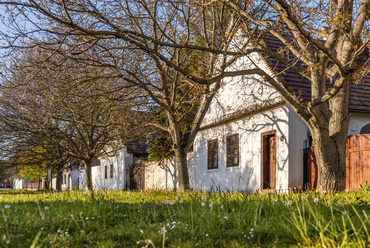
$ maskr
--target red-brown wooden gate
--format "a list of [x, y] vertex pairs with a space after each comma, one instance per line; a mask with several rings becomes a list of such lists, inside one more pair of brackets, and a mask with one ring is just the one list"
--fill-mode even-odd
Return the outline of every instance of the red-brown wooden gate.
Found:
[[[360, 185], [366, 184], [366, 182], [370, 182], [370, 134], [360, 134], [356, 135], [352, 135], [348, 136], [347, 141], [346, 178], [346, 190], [354, 190], [359, 189]], [[310, 147], [304, 150], [304, 156], [305, 160], [304, 169], [304, 184], [307, 189], [315, 189], [317, 185], [317, 167], [314, 154], [313, 147]]]

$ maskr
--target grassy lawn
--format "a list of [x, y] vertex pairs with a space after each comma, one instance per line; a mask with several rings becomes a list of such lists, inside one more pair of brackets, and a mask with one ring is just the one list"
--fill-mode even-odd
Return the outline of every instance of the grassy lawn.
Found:
[[316, 192], [306, 192], [299, 194], [277, 195], [264, 195], [235, 192], [231, 193], [201, 193], [195, 192], [183, 193], [157, 191], [141, 192], [115, 191], [107, 192], [95, 192], [94, 196], [82, 191], [57, 193], [51, 192], [0, 191], [0, 206], [2, 218], [0, 226], [0, 247], [155, 247], [162, 247], [164, 237], [166, 247], [273, 247], [294, 247], [298, 246], [331, 247], [361, 247], [370, 245], [370, 206], [370, 191], [366, 187], [365, 190], [352, 193], [341, 193], [333, 195], [321, 195]]

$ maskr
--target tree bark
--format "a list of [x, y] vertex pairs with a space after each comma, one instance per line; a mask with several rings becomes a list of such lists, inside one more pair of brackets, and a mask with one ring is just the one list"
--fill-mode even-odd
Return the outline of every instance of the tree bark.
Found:
[[86, 184], [85, 189], [87, 191], [93, 191], [92, 177], [91, 166], [91, 162], [87, 163], [85, 163], [85, 186]]
[[190, 190], [190, 183], [188, 170], [187, 163], [187, 155], [182, 148], [178, 148], [174, 149], [178, 174], [178, 190], [181, 192], [188, 190]]
[[63, 174], [63, 170], [58, 168], [56, 182], [56, 191], [61, 191], [62, 189]]

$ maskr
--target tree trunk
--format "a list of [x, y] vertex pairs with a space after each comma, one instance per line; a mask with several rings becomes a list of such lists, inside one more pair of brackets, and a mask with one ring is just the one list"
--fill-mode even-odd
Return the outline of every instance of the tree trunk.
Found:
[[[335, 95], [324, 108], [321, 108], [321, 113], [325, 113], [323, 117], [319, 122], [311, 126], [311, 132], [314, 143], [314, 148], [318, 171], [317, 189], [320, 191], [325, 193], [345, 190], [346, 186], [346, 148], [349, 124], [350, 120], [348, 108], [349, 104], [349, 96], [352, 80], [351, 78], [347, 78], [345, 85], [336, 96]], [[324, 111], [327, 105], [330, 110], [327, 112]]]
[[174, 149], [176, 159], [176, 163], [178, 174], [178, 190], [181, 192], [188, 190], [190, 190], [190, 183], [188, 170], [187, 163], [187, 155], [182, 148], [178, 148]]
[[336, 140], [332, 137], [323, 137], [319, 134], [313, 135], [314, 144], [314, 148], [317, 165], [318, 169], [317, 174], [317, 190], [325, 193], [338, 191], [345, 190], [346, 184], [346, 138], [340, 140]]
[[85, 189], [87, 191], [93, 191], [92, 177], [91, 168], [91, 163], [85, 163], [85, 186], [86, 184]]
[[63, 174], [63, 170], [58, 168], [56, 182], [56, 191], [61, 191], [62, 189]]

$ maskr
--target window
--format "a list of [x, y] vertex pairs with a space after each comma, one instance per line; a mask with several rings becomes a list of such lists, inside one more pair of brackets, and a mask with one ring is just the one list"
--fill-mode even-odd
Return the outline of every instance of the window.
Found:
[[113, 178], [113, 164], [110, 164], [110, 178]]
[[105, 179], [107, 179], [108, 178], [107, 173], [107, 166], [105, 166], [104, 169], [105, 169], [104, 173], [105, 175]]
[[238, 166], [239, 164], [239, 139], [238, 134], [234, 134], [226, 137], [227, 153], [227, 167]]
[[218, 140], [216, 139], [214, 140], [208, 141], [208, 169], [217, 169], [218, 167]]

